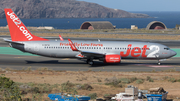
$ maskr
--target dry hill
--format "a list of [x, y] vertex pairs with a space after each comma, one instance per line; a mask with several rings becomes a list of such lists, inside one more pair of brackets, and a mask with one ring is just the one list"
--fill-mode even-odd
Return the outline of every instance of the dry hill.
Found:
[[0, 8], [1, 6], [0, 13], [0, 18], [5, 18], [4, 11], [3, 9], [6, 8], [12, 8], [15, 13], [21, 18], [27, 18], [25, 19], [34, 18], [145, 18], [149, 17], [148, 15], [144, 14], [137, 14], [131, 13], [121, 10], [113, 9], [102, 6], [94, 3], [90, 3], [82, 1], [72, 0], [0, 0]]

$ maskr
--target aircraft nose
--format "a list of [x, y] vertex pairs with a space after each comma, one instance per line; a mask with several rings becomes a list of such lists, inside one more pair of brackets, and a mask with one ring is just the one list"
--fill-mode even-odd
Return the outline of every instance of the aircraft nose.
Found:
[[175, 51], [171, 50], [171, 55], [174, 56], [177, 54]]

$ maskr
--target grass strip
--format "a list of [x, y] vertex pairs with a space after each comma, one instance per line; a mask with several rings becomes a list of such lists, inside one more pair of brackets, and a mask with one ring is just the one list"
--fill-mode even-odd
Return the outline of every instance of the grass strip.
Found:
[[33, 54], [23, 52], [19, 50], [9, 47], [0, 47], [0, 54], [4, 54], [13, 55], [19, 55], [32, 56], [38, 56]]

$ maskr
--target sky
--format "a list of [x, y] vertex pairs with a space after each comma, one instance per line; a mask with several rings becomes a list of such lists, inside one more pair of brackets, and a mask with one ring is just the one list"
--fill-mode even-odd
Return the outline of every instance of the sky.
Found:
[[79, 1], [84, 1], [94, 3], [96, 3], [106, 7], [115, 9], [119, 9], [127, 11], [180, 11], [180, 0], [76, 0]]

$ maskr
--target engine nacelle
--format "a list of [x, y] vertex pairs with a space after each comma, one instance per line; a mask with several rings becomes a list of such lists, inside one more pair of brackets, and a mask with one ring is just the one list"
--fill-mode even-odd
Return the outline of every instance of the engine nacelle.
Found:
[[112, 54], [114, 55], [105, 55], [104, 62], [105, 63], [120, 63], [121, 61], [121, 56], [117, 54]]

